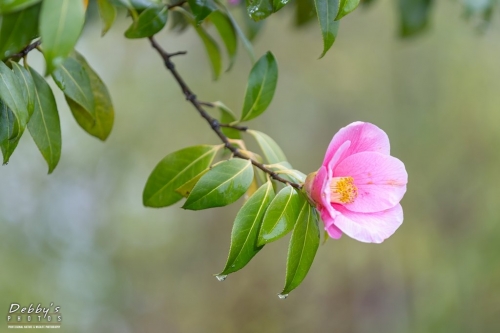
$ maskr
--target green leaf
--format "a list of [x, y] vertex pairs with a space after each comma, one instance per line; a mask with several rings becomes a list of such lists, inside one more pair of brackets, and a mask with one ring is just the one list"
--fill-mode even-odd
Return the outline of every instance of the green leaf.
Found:
[[228, 55], [230, 64], [227, 70], [229, 71], [233, 65], [236, 58], [237, 46], [238, 42], [236, 32], [233, 25], [231, 21], [227, 15], [219, 11], [213, 11], [209, 18], [214, 25], [218, 31], [225, 45]]
[[302, 183], [306, 180], [306, 175], [299, 171], [294, 169], [293, 168], [288, 162], [281, 162], [276, 164], [266, 165], [266, 166], [273, 171], [279, 175], [283, 178], [289, 181], [298, 183]]
[[223, 8], [229, 19], [230, 19], [235, 30], [250, 58], [252, 63], [254, 63], [256, 59], [255, 60], [255, 55], [252, 44], [240, 27], [228, 9], [222, 1], [216, 0], [216, 2], [219, 6]]
[[95, 103], [89, 76], [87, 72], [79, 62], [73, 57], [69, 57], [51, 74], [54, 80], [60, 89], [64, 92], [65, 96], [81, 106], [88, 114], [93, 119], [95, 119]]
[[275, 197], [270, 204], [264, 216], [258, 239], [258, 245], [261, 246], [274, 241], [284, 236], [293, 229], [297, 221], [301, 209], [304, 205], [305, 201], [304, 197], [299, 194], [291, 185], [286, 185]]
[[143, 38], [152, 36], [161, 31], [166, 24], [168, 15], [168, 10], [166, 6], [162, 7], [152, 7], [148, 8], [141, 13], [138, 18], [128, 29], [125, 33], [125, 37], [132, 39], [139, 38]]
[[202, 40], [205, 46], [211, 65], [213, 73], [213, 79], [217, 80], [220, 74], [222, 66], [221, 57], [220, 51], [218, 46], [214, 39], [210, 36], [202, 26], [197, 25], [194, 19], [190, 13], [185, 10], [181, 8], [176, 8], [179, 12], [183, 13], [188, 21], [194, 28], [197, 33]]
[[290, 0], [273, 0], [273, 11], [276, 12], [282, 8], [287, 4], [288, 4]]
[[[223, 124], [232, 124], [237, 123], [236, 118], [233, 112], [226, 105], [219, 101], [213, 103], [219, 110], [221, 113], [220, 122]], [[240, 131], [233, 129], [229, 128], [221, 127], [221, 131], [229, 138], [234, 139], [241, 139]]]
[[245, 203], [237, 215], [233, 227], [231, 235], [231, 242], [229, 254], [224, 270], [218, 275], [226, 275], [237, 271], [243, 268], [260, 250], [263, 246], [257, 246], [257, 239], [264, 214], [271, 201], [274, 197], [272, 182], [268, 181], [257, 190]]
[[247, 133], [251, 134], [255, 138], [268, 162], [268, 163], [272, 164], [287, 161], [286, 156], [276, 142], [270, 137], [266, 134], [258, 131], [252, 130], [247, 130]]
[[3, 164], [7, 164], [17, 145], [24, 131], [25, 127], [20, 127], [16, 135], [12, 137], [15, 125], [15, 118], [14, 114], [10, 108], [8, 108], [0, 99], [0, 147], [2, 151], [3, 157]]
[[405, 37], [414, 35], [422, 31], [426, 28], [428, 24], [430, 11], [432, 6], [433, 2], [432, 0], [399, 0], [399, 6], [401, 21], [401, 26], [400, 30], [401, 36]]
[[1, 1], [0, 2], [0, 15], [2, 15], [18, 11], [29, 7], [35, 4], [40, 2], [42, 0], [3, 0]]
[[338, 31], [339, 26], [339, 22], [335, 20], [339, 11], [339, 0], [315, 0], [316, 9], [322, 33], [324, 45], [323, 53], [321, 54], [320, 59], [324, 56], [331, 47], [335, 41]]
[[273, 4], [273, 0], [246, 0], [246, 5], [248, 14], [254, 21], [258, 21], [264, 19], [270, 15], [274, 12]]
[[213, 0], [188, 0], [189, 5], [195, 18], [196, 22], [197, 25], [201, 24], [201, 22], [213, 12], [217, 10], [217, 8]]
[[174, 31], [178, 33], [184, 32], [189, 25], [189, 24], [186, 18], [183, 14], [178, 11], [172, 10], [170, 14], [170, 18], [169, 21], [171, 22], [170, 29], [170, 30]]
[[278, 69], [276, 61], [272, 53], [268, 51], [253, 67], [250, 73], [247, 85], [241, 120], [246, 121], [250, 120], [258, 116], [264, 112], [271, 102], [275, 92], [278, 76]]
[[176, 192], [180, 194], [184, 197], [187, 198], [196, 184], [201, 178], [204, 174], [210, 170], [209, 167], [201, 172], [193, 178], [188, 181], [175, 190]]
[[145, 206], [152, 207], [163, 207], [171, 205], [179, 201], [183, 196], [174, 191], [178, 188], [201, 173], [203, 171], [209, 167], [221, 146], [202, 145], [185, 148], [168, 155], [160, 161], [151, 174], [148, 179], [143, 194], [143, 202]]
[[138, 10], [143, 10], [149, 7], [153, 6], [157, 6], [159, 3], [158, 1], [144, 0], [109, 0], [112, 4], [121, 7]]
[[288, 253], [286, 273], [286, 283], [281, 295], [286, 297], [287, 294], [298, 286], [305, 278], [312, 264], [320, 242], [320, 232], [318, 223], [319, 221], [317, 211], [306, 201], [304, 201], [297, 222], [295, 226], [290, 240]]
[[295, 3], [296, 7], [295, 14], [295, 23], [297, 26], [301, 26], [306, 24], [312, 21], [316, 15], [316, 10], [314, 2], [314, 0], [296, 0]]
[[10, 69], [2, 62], [0, 62], [0, 97], [7, 106], [12, 112], [15, 118], [12, 129], [10, 139], [17, 137], [19, 133], [23, 131], [29, 119], [29, 113], [28, 104], [25, 98], [26, 95], [21, 84], [21, 79]]
[[248, 160], [234, 158], [216, 165], [200, 179], [193, 189], [182, 208], [193, 210], [197, 210], [225, 206], [234, 202], [244, 194], [250, 186], [253, 178], [253, 170], [251, 162]]
[[[11, 62], [13, 69], [13, 71], [18, 78], [23, 95], [24, 99], [27, 104], [27, 111], [30, 118], [34, 112], [35, 98], [35, 85], [32, 77], [30, 73], [26, 69], [15, 62]], [[29, 122], [29, 117], [28, 120]]]
[[38, 31], [38, 17], [40, 9], [39, 5], [28, 8], [24, 10], [5, 15], [3, 17], [0, 28], [0, 59], [3, 59], [19, 52], [30, 43], [31, 40], [37, 37]]
[[355, 10], [359, 4], [360, 0], [340, 0], [339, 9], [338, 13], [335, 19], [335, 20], [339, 20], [343, 17]]
[[76, 52], [75, 51], [74, 57], [86, 72], [89, 78], [91, 90], [95, 104], [95, 117], [93, 120], [84, 108], [69, 98], [66, 99], [74, 117], [78, 124], [89, 134], [103, 141], [107, 139], [113, 127], [114, 119], [114, 110], [109, 92], [105, 84], [97, 74], [87, 62], [83, 56]]
[[98, 7], [103, 27], [102, 26], [102, 31], [101, 36], [104, 36], [109, 30], [113, 24], [116, 18], [116, 14], [117, 12], [115, 7], [107, 0], [97, 0]]
[[40, 33], [43, 43], [44, 56], [47, 64], [47, 73], [51, 73], [63, 63], [73, 49], [79, 37], [82, 30], [85, 18], [85, 10], [83, 1], [67, 0], [43, 0], [40, 16]]
[[60, 159], [62, 142], [61, 135], [60, 121], [56, 103], [53, 93], [50, 87], [43, 77], [30, 67], [30, 72], [34, 82], [35, 88], [35, 105], [34, 112], [28, 124], [29, 131], [35, 143], [48, 165], [48, 173], [50, 174], [56, 167]]

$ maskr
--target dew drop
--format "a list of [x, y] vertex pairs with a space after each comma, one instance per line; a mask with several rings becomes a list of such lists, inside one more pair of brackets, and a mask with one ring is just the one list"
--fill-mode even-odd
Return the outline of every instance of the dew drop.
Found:
[[279, 299], [286, 299], [288, 296], [288, 294], [280, 294], [282, 293], [278, 294]]
[[226, 280], [227, 276], [228, 275], [217, 275], [215, 276], [217, 280], [221, 282], [225, 280]]

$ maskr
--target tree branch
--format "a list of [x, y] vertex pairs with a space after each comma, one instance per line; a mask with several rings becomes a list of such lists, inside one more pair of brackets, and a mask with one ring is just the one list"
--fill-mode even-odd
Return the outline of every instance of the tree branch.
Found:
[[232, 145], [228, 139], [221, 130], [221, 127], [227, 127], [236, 129], [242, 131], [246, 131], [248, 127], [226, 124], [221, 124], [217, 119], [212, 117], [204, 110], [202, 105], [206, 105], [206, 103], [200, 102], [177, 71], [174, 64], [171, 60], [172, 56], [179, 54], [179, 52], [171, 53], [166, 52], [156, 41], [153, 37], [149, 37], [151, 45], [159, 54], [162, 58], [165, 66], [171, 73], [181, 89], [186, 98], [194, 107], [198, 112], [208, 123], [212, 129], [224, 144], [225, 148], [231, 151], [233, 155], [239, 158], [250, 160], [253, 165], [267, 174], [275, 180], [290, 185], [298, 190], [300, 190], [302, 186], [296, 183], [286, 180], [273, 171], [269, 169], [263, 164], [241, 153], [238, 148]]
[[38, 40], [30, 44], [20, 51], [20, 52], [9, 56], [8, 59], [15, 58], [21, 58], [25, 57], [28, 53], [35, 49], [39, 47], [41, 43], [41, 39], [38, 39]]

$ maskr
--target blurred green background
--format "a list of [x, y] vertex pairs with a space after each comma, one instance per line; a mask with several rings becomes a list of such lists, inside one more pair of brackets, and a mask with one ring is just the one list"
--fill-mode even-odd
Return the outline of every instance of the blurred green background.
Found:
[[[281, 146], [294, 166], [307, 174], [318, 168], [330, 139], [340, 127], [357, 120], [373, 122], [386, 131], [391, 139], [392, 154], [405, 162], [409, 175], [408, 191], [402, 202], [405, 214], [403, 226], [381, 245], [359, 243], [347, 237], [322, 244], [306, 281], [284, 301], [277, 298], [284, 281], [287, 240], [266, 246], [246, 268], [220, 283], [211, 275], [222, 270], [228, 251], [232, 222], [239, 205], [199, 212], [182, 211], [179, 205], [165, 209], [148, 209], [142, 206], [142, 189], [149, 174], [159, 160], [172, 151], [195, 144], [218, 143], [217, 138], [186, 101], [148, 42], [125, 40], [122, 35], [129, 22], [123, 17], [102, 40], [98, 20], [88, 25], [77, 47], [107, 83], [116, 108], [116, 123], [110, 138], [104, 144], [85, 134], [74, 121], [61, 93], [55, 89], [62, 119], [63, 151], [60, 164], [52, 175], [46, 175], [46, 165], [28, 135], [23, 137], [9, 164], [0, 168], [0, 307], [6, 316], [10, 303], [58, 303], [64, 317], [61, 332], [417, 332], [500, 332], [500, 26], [497, 19], [484, 34], [461, 17], [462, 7], [455, 1], [437, 2], [429, 32], [408, 40], [398, 39], [395, 1], [378, 1], [368, 8], [361, 8], [342, 21], [338, 40], [323, 60], [317, 60], [323, 43], [316, 22], [301, 30], [292, 26], [293, 13], [285, 10], [270, 18], [255, 45], [258, 56], [271, 49], [279, 61], [280, 75], [277, 92], [268, 112], [248, 125], [271, 135]], [[201, 100], [221, 100], [235, 111], [241, 108], [250, 63], [242, 48], [235, 67], [214, 84], [201, 42], [192, 30], [182, 35], [162, 32], [159, 39], [168, 51], [188, 50], [188, 56], [174, 58], [179, 70]], [[32, 55], [29, 62], [42, 69], [40, 56]]]

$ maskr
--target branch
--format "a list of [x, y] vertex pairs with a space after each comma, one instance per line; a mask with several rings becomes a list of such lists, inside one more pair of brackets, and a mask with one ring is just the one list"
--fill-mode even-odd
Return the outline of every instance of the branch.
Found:
[[200, 102], [194, 93], [193, 93], [175, 68], [175, 66], [170, 58], [180, 53], [168, 53], [159, 45], [153, 37], [149, 37], [151, 45], [159, 54], [162, 58], [165, 66], [171, 73], [181, 89], [186, 98], [194, 107], [198, 112], [208, 123], [213, 130], [223, 143], [226, 148], [231, 151], [233, 155], [239, 158], [250, 160], [253, 165], [261, 170], [277, 181], [290, 185], [296, 189], [299, 190], [303, 187], [296, 183], [286, 180], [273, 171], [269, 169], [263, 164], [241, 153], [238, 148], [232, 145], [228, 139], [221, 130], [221, 127], [230, 127], [242, 131], [246, 131], [247, 127], [227, 124], [221, 124], [217, 119], [212, 117], [204, 110], [202, 105], [206, 105], [206, 103]]
[[38, 40], [30, 44], [20, 51], [20, 52], [9, 56], [7, 59], [16, 58], [22, 58], [24, 57], [30, 52], [41, 45], [41, 39], [38, 39]]

